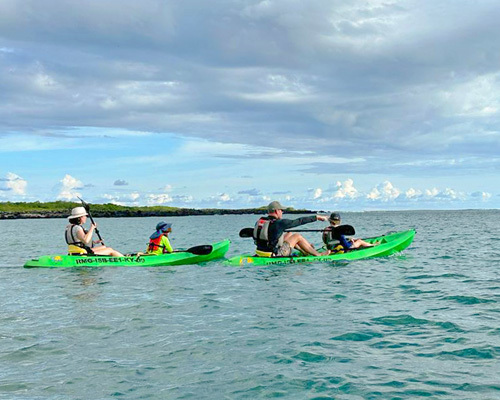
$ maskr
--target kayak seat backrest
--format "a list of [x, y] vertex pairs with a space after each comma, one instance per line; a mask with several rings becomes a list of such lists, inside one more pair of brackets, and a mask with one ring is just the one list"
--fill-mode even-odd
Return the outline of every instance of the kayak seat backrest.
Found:
[[68, 245], [68, 254], [71, 255], [82, 255], [87, 254], [87, 251], [84, 249], [80, 247], [73, 245]]
[[256, 250], [256, 255], [260, 257], [272, 257], [272, 252], [266, 252], [258, 250]]

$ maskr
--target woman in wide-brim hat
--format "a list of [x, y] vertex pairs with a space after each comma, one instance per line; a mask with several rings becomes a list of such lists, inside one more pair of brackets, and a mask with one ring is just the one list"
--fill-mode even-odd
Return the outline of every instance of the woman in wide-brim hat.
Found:
[[102, 242], [100, 241], [92, 241], [93, 234], [96, 228], [96, 224], [92, 223], [88, 231], [83, 228], [83, 226], [87, 219], [87, 210], [83, 207], [76, 207], [72, 209], [70, 217], [68, 215], [69, 222], [65, 230], [65, 238], [68, 245], [68, 252], [71, 254], [86, 254], [109, 255], [117, 257], [123, 257], [123, 254], [109, 247], [103, 245], [92, 247], [93, 245]]

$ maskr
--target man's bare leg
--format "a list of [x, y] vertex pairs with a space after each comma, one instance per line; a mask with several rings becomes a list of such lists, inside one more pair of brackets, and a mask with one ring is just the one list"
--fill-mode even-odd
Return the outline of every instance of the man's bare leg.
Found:
[[289, 244], [291, 248], [295, 248], [306, 254], [315, 256], [326, 255], [330, 254], [330, 251], [324, 252], [325, 253], [320, 253], [314, 249], [314, 247], [301, 235], [297, 233], [293, 233], [293, 234], [285, 236], [285, 239]]

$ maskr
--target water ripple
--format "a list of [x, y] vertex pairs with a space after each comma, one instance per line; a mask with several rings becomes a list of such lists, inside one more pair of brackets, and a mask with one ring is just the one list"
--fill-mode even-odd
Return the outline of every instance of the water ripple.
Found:
[[[463, 211], [346, 213], [346, 219], [367, 237], [377, 235], [381, 228], [391, 230], [414, 226], [417, 230], [414, 244], [400, 256], [329, 264], [318, 263], [257, 268], [229, 268], [218, 261], [204, 265], [154, 268], [119, 268], [28, 270], [21, 268], [26, 255], [7, 247], [2, 254], [0, 289], [0, 399], [56, 400], [125, 398], [130, 399], [255, 399], [259, 398], [372, 400], [429, 398], [443, 400], [500, 399], [498, 376], [500, 321], [498, 264], [500, 257], [494, 246], [463, 246], [463, 226], [470, 228], [470, 236], [480, 236], [485, 243], [499, 242], [500, 211]], [[216, 240], [230, 233], [233, 241], [229, 256], [253, 250], [253, 244], [237, 237], [240, 228], [255, 224], [255, 215], [213, 217], [171, 217], [176, 229], [173, 242], [178, 248], [206, 242], [208, 235]], [[1, 221], [0, 244], [23, 231], [32, 234], [32, 256], [64, 247], [46, 232], [61, 232], [65, 221], [56, 219], [39, 221]], [[99, 220], [108, 242], [126, 248], [143, 247], [144, 239], [157, 222], [155, 217]], [[319, 236], [306, 233], [315, 244]]]

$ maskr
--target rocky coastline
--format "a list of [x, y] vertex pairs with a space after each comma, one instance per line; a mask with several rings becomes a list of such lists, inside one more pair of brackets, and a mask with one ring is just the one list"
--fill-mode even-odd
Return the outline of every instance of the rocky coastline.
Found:
[[[158, 209], [149, 210], [128, 208], [117, 210], [107, 210], [91, 209], [92, 216], [96, 218], [110, 218], [133, 217], [155, 217], [186, 216], [215, 215], [260, 214], [265, 214], [265, 209], [192, 209], [180, 208], [172, 210], [156, 210]], [[69, 210], [24, 210], [22, 211], [0, 211], [0, 220], [28, 219], [63, 218], [67, 218]], [[287, 209], [286, 214], [309, 214], [316, 213], [316, 211], [304, 210]]]

